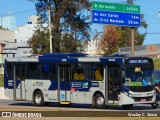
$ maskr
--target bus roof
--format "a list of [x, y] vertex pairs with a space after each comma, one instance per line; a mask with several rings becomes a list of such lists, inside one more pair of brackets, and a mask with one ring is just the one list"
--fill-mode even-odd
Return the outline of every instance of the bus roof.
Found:
[[116, 62], [121, 63], [126, 59], [145, 59], [147, 58], [148, 60], [148, 57], [134, 57], [118, 56], [103, 57], [99, 56], [91, 56], [87, 54], [79, 53], [58, 53], [54, 54], [44, 54], [36, 56], [25, 57], [21, 57], [7, 58], [6, 61], [11, 62]]

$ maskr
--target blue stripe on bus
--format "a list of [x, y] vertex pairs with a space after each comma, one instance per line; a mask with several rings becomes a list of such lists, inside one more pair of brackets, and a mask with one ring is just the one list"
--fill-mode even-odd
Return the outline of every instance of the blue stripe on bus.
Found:
[[69, 58], [68, 57], [67, 62], [79, 62], [77, 58]]
[[39, 62], [51, 62], [49, 63], [54, 62], [79, 62], [77, 58], [69, 58], [65, 59], [57, 58], [39, 58]]
[[123, 59], [121, 58], [115, 58], [109, 57], [111, 58], [103, 57], [101, 58], [99, 58], [101, 62], [117, 62], [121, 64], [123, 63]]
[[51, 84], [49, 88], [47, 89], [50, 90], [54, 90], [58, 89], [58, 81], [56, 80], [50, 80]]
[[76, 57], [84, 57], [89, 54], [77, 53], [55, 53], [53, 54], [43, 54], [40, 56], [38, 57], [41, 58], [63, 58]]
[[128, 88], [124, 87], [122, 87], [121, 90], [121, 92], [127, 92], [127, 94], [130, 90]]
[[[76, 80], [68, 82], [66, 81], [61, 81], [60, 86], [60, 90], [65, 90], [70, 91], [71, 89], [75, 89], [77, 92], [77, 90], [80, 91], [89, 91], [89, 90], [91, 87], [91, 81], [77, 80], [78, 81], [74, 81]], [[49, 88], [47, 89], [50, 90], [54, 90], [58, 89], [58, 81], [56, 80], [50, 80], [51, 82], [51, 84]]]
[[41, 58], [43, 59], [39, 58], [39, 62], [62, 62], [62, 59], [60, 58]]

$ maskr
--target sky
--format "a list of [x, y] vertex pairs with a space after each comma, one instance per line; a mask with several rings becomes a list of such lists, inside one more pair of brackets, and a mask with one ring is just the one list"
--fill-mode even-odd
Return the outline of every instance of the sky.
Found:
[[[141, 14], [144, 14], [145, 16], [146, 23], [148, 24], [148, 28], [146, 30], [139, 28], [139, 31], [142, 33], [147, 32], [147, 35], [145, 39], [143, 44], [145, 45], [152, 44], [160, 44], [160, 19], [159, 15], [160, 9], [160, 0], [134, 0], [134, 5], [140, 5], [141, 9]], [[36, 14], [35, 6], [34, 3], [28, 0], [0, 0], [0, 16], [4, 15], [13, 14], [16, 18], [16, 26], [20, 26], [26, 24], [28, 21], [28, 17], [34, 14]], [[93, 24], [91, 28], [92, 28], [92, 33], [98, 32], [102, 32], [103, 30], [103, 25], [97, 24]], [[125, 4], [127, 0], [89, 0], [92, 1], [97, 1], [115, 3], [123, 3]]]

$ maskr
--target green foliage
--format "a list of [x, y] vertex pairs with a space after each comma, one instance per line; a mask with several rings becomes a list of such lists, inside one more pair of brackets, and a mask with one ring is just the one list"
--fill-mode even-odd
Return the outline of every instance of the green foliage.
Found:
[[43, 28], [43, 30], [38, 29], [38, 31], [37, 29], [29, 42], [29, 45], [33, 48], [33, 52], [34, 54], [43, 53], [49, 53], [49, 34], [47, 30], [46, 32]]
[[154, 68], [158, 70], [160, 70], [160, 58], [155, 58], [154, 61]]
[[0, 74], [0, 87], [3, 87], [4, 85], [4, 77], [3, 76], [5, 75]]
[[[48, 0], [36, 0], [36, 4], [37, 14], [40, 16], [39, 23], [43, 23], [47, 22], [48, 16], [47, 17], [48, 12], [47, 9], [50, 8], [51, 12], [52, 33], [53, 48], [53, 52], [59, 53], [60, 52], [74, 52], [76, 51], [78, 46], [71, 43], [76, 43], [80, 41], [80, 40], [84, 40], [89, 39], [89, 32], [90, 28], [89, 15], [83, 14], [86, 10], [86, 12], [90, 10], [88, 9], [91, 5], [89, 1], [90, 0], [53, 0], [48, 3]], [[70, 44], [70, 48], [68, 49], [66, 49], [68, 44]]]
[[[102, 42], [100, 46], [105, 53], [105, 55], [110, 55], [116, 52], [118, 52], [118, 49], [122, 47], [130, 47], [131, 45], [131, 27], [111, 27], [111, 26], [104, 29], [104, 33], [102, 38]], [[135, 46], [139, 46], [142, 45], [146, 35], [146, 33], [140, 33], [138, 28], [134, 28], [135, 34], [134, 32], [135, 36]], [[146, 21], [144, 19], [144, 15], [141, 15], [141, 24], [140, 28], [142, 28], [146, 29], [147, 27]], [[106, 43], [110, 43], [107, 45], [108, 44], [104, 44], [104, 40]], [[116, 37], [117, 35], [116, 40], [112, 38], [115, 38], [115, 35]], [[107, 34], [108, 30], [110, 32], [112, 32]], [[103, 46], [106, 45], [104, 50]]]
[[111, 55], [111, 54], [116, 52], [118, 49], [118, 47], [120, 39], [120, 34], [117, 29], [117, 27], [113, 26], [105, 26], [104, 28], [104, 32], [101, 42], [101, 46], [100, 46], [105, 53], [105, 56]]
[[61, 42], [61, 47], [60, 48], [62, 52], [67, 53], [74, 53], [78, 52], [78, 49], [76, 48], [80, 47], [80, 44], [78, 44], [78, 40], [77, 42], [72, 35], [67, 33], [66, 32], [63, 36], [63, 38]]
[[0, 28], [2, 30], [7, 30], [9, 29], [3, 28], [1, 25]]

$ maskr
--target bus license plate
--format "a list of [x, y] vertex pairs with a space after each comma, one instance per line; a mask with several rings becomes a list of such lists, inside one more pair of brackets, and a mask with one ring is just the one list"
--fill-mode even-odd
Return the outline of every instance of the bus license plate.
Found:
[[143, 98], [142, 100], [141, 98], [141, 102], [145, 102], [147, 100]]

